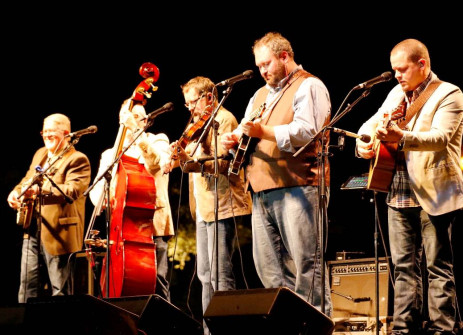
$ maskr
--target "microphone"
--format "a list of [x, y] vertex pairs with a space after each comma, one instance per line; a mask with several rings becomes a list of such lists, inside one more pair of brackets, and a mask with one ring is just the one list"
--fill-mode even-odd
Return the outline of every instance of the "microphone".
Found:
[[173, 103], [172, 102], [168, 102], [163, 106], [157, 109], [150, 113], [144, 118], [141, 120], [149, 119], [147, 120], [152, 120], [159, 115], [166, 112], [171, 111], [174, 107]]
[[371, 137], [370, 136], [365, 134], [360, 135], [348, 131], [333, 127], [329, 127], [329, 129], [331, 129], [336, 133], [337, 133], [350, 137], [357, 138], [364, 142], [368, 143], [371, 141]]
[[371, 301], [371, 298], [369, 297], [362, 297], [358, 298], [354, 298], [353, 301], [355, 303], [369, 301]]
[[[216, 158], [213, 156], [205, 156], [201, 157], [196, 157], [191, 160], [184, 162], [187, 163], [204, 163], [204, 162], [213, 160]], [[230, 153], [228, 153], [223, 155], [217, 156], [217, 159], [231, 160], [233, 157], [234, 156]]]
[[241, 74], [222, 81], [216, 84], [216, 86], [228, 86], [240, 81], [252, 78], [253, 76], [253, 71], [251, 70], [247, 70]]
[[354, 87], [354, 90], [362, 89], [363, 88], [367, 89], [379, 83], [391, 80], [392, 79], [392, 75], [391, 72], [384, 72], [383, 74], [358, 85]]
[[98, 129], [97, 128], [94, 124], [93, 126], [88, 126], [90, 127], [74, 132], [70, 133], [65, 137], [78, 138], [79, 138], [84, 135], [89, 134], [96, 133]]

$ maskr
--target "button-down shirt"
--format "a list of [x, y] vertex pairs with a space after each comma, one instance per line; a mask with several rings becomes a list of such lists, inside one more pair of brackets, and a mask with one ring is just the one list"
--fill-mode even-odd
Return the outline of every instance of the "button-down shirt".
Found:
[[[386, 201], [389, 206], [397, 208], [418, 207], [420, 205], [414, 193], [411, 188], [404, 155], [403, 151], [399, 151], [397, 156], [396, 165], [396, 172], [394, 175], [392, 183]], [[418, 97], [422, 93], [429, 83], [433, 74], [431, 72], [428, 77], [413, 91], [407, 92], [404, 97], [408, 109], [410, 106]]]

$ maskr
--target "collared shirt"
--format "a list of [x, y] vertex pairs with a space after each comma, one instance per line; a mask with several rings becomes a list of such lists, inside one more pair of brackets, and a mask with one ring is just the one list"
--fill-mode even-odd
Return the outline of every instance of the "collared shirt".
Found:
[[[309, 77], [303, 81], [293, 98], [294, 117], [292, 122], [288, 124], [274, 126], [274, 131], [277, 145], [280, 150], [290, 152], [295, 152], [297, 148], [307, 144], [322, 128], [327, 117], [331, 111], [331, 104], [328, 90], [321, 80], [315, 77]], [[266, 111], [269, 112], [277, 101], [283, 89], [293, 74], [303, 68], [300, 64], [294, 71], [281, 81], [277, 87], [266, 86], [270, 91], [266, 100]], [[253, 103], [256, 97], [256, 93], [250, 100], [245, 112], [245, 116], [251, 115], [253, 111]], [[237, 131], [242, 131], [239, 125]], [[267, 115], [264, 112], [263, 119]]]
[[[405, 157], [403, 151], [398, 151], [396, 163], [396, 172], [394, 175], [392, 183], [386, 201], [389, 206], [396, 208], [419, 207], [420, 205], [410, 185], [410, 180], [406, 166]], [[408, 109], [410, 106], [426, 88], [430, 81], [432, 76], [432, 71], [428, 76], [414, 91], [406, 92], [404, 98]]]

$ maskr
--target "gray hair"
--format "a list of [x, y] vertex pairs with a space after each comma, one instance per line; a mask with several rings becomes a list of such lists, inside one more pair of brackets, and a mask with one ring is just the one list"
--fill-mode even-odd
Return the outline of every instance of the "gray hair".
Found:
[[70, 119], [65, 115], [60, 113], [56, 113], [48, 116], [44, 119], [44, 123], [47, 121], [53, 122], [57, 127], [59, 130], [71, 132], [71, 124]]

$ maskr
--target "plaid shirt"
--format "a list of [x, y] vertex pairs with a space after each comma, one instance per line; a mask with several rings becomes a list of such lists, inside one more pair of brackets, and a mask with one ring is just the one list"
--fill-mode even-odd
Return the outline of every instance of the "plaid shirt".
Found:
[[[398, 151], [396, 162], [396, 169], [390, 189], [385, 202], [390, 206], [396, 208], [419, 207], [420, 205], [410, 185], [410, 180], [406, 166], [405, 157], [403, 151]], [[407, 108], [413, 103], [424, 90], [430, 81], [431, 80], [432, 72], [414, 91], [406, 92], [404, 99], [405, 99]], [[406, 126], [405, 130], [409, 130]]]

